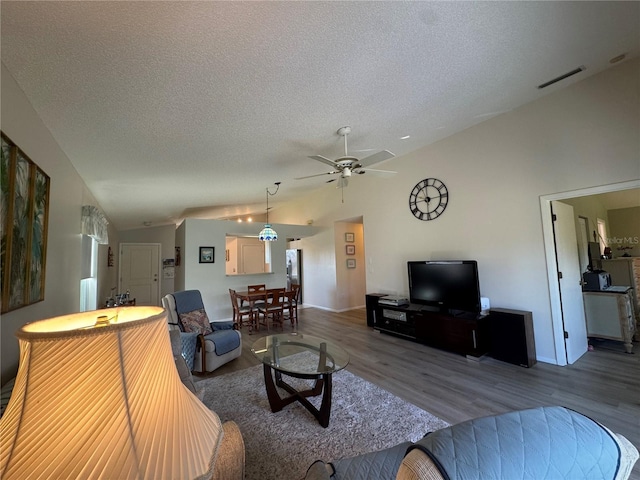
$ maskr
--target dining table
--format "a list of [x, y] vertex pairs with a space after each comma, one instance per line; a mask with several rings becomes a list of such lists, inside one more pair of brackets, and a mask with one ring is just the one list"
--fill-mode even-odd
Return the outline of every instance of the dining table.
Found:
[[264, 299], [266, 293], [268, 298], [272, 298], [275, 292], [280, 291], [286, 291], [286, 288], [268, 288], [263, 291], [251, 292], [247, 290], [243, 291], [236, 291], [237, 298], [240, 298], [241, 302], [247, 302], [252, 308], [256, 301]]
[[[272, 297], [280, 291], [282, 295], [282, 301], [285, 302], [284, 308], [289, 309], [288, 304], [287, 289], [283, 287], [278, 288], [270, 288], [260, 291], [236, 291], [236, 297], [240, 299], [240, 306], [247, 302], [253, 315], [255, 315], [255, 322], [256, 328], [258, 323], [258, 310], [263, 306], [266, 294], [266, 301], [269, 302]], [[289, 317], [292, 322], [292, 326], [297, 320], [297, 315], [292, 315], [290, 308], [289, 311]]]
[[264, 290], [257, 292], [249, 292], [248, 290], [240, 291], [236, 291], [236, 295], [240, 300], [240, 305], [244, 305], [245, 302], [248, 303], [252, 310], [256, 310], [256, 302], [260, 302], [264, 300], [265, 293], [267, 295], [267, 299], [273, 298], [273, 296], [276, 292], [283, 291], [283, 292], [287, 290], [284, 288], [268, 288]]

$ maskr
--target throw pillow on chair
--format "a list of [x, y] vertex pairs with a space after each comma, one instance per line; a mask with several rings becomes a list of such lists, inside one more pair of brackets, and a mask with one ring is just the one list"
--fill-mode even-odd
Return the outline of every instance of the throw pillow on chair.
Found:
[[185, 332], [194, 332], [206, 335], [210, 334], [213, 331], [211, 327], [206, 313], [204, 309], [199, 309], [186, 313], [179, 314], [179, 319]]

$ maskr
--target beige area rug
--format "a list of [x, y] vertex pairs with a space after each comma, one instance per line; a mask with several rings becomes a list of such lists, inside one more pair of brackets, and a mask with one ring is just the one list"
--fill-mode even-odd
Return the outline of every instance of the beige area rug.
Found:
[[[331, 416], [328, 428], [321, 427], [315, 418], [298, 402], [292, 403], [279, 412], [271, 413], [264, 384], [263, 369], [262, 365], [213, 378], [199, 381], [197, 385], [205, 388], [204, 403], [220, 417], [222, 421], [233, 420], [238, 424], [243, 435], [246, 451], [246, 480], [291, 480], [303, 478], [307, 469], [312, 462], [318, 459], [329, 461], [391, 447], [403, 441], [416, 441], [429, 432], [448, 426], [446, 422], [345, 370], [333, 374], [333, 388]], [[319, 408], [321, 396], [309, 399]], [[305, 381], [284, 377], [291, 384]]]

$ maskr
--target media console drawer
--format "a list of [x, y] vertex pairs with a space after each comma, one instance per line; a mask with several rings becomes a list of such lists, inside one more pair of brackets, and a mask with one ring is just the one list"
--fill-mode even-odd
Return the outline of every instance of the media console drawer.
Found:
[[488, 350], [489, 346], [488, 337], [488, 325], [485, 317], [475, 316], [468, 317], [451, 315], [443, 313], [418, 310], [410, 306], [396, 307], [386, 306], [378, 306], [375, 328], [383, 332], [408, 337], [428, 345], [475, 357], [483, 356]]
[[414, 326], [405, 322], [397, 322], [390, 319], [383, 318], [382, 322], [379, 323], [376, 327], [378, 330], [410, 338], [415, 340], [416, 339]]
[[382, 308], [382, 314], [383, 318], [392, 320], [396, 321], [407, 322], [407, 311], [402, 311], [394, 310], [386, 308]]
[[414, 339], [416, 338], [415, 327], [415, 316], [412, 315], [405, 311], [386, 307], [380, 307], [380, 314], [376, 316], [377, 318], [375, 328], [386, 332], [400, 335]]

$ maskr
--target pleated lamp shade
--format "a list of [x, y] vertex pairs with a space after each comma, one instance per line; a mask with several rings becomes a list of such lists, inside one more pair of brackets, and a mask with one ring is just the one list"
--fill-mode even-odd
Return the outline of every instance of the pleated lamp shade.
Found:
[[[165, 311], [159, 307], [124, 307], [63, 316], [27, 324], [16, 333], [20, 344], [20, 365], [11, 399], [0, 421], [0, 479], [186, 479], [211, 477], [218, 447], [223, 435], [220, 419], [203, 404], [182, 384], [176, 369], [171, 348]], [[94, 326], [99, 316], [107, 316], [112, 322], [104, 326]]]

